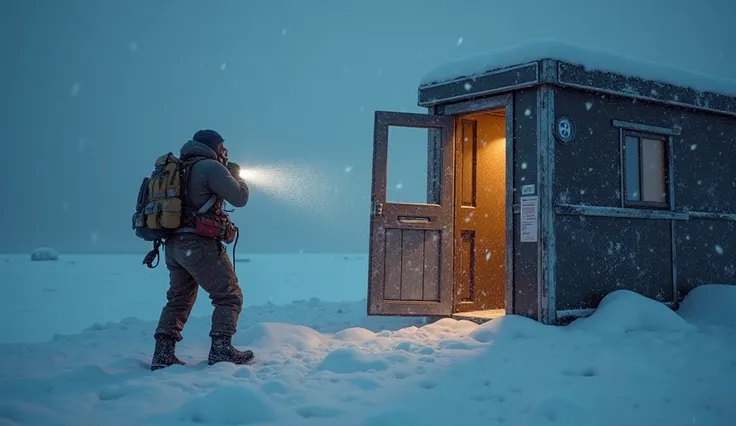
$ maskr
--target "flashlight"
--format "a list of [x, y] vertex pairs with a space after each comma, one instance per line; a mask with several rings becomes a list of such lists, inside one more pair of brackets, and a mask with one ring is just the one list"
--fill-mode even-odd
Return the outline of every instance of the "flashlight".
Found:
[[241, 169], [239, 174], [242, 179], [247, 180], [253, 177], [255, 174], [253, 171], [245, 168], [241, 168]]

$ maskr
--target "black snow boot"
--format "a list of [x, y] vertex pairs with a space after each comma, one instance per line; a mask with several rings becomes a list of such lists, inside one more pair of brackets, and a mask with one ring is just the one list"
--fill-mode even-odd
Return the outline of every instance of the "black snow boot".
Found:
[[174, 365], [186, 365], [186, 363], [177, 358], [175, 354], [175, 349], [176, 339], [170, 336], [159, 335], [155, 337], [156, 343], [151, 365], [151, 370], [153, 371]]
[[212, 336], [212, 343], [208, 359], [209, 366], [219, 362], [229, 362], [235, 364], [245, 364], [251, 361], [254, 357], [253, 352], [249, 350], [241, 351], [232, 346], [232, 336]]

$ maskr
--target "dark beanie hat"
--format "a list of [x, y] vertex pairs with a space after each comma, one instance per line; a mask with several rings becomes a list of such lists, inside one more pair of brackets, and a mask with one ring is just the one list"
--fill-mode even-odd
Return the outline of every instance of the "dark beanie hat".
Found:
[[221, 144], [225, 141], [220, 134], [213, 130], [200, 130], [195, 133], [193, 137], [193, 140], [204, 144], [214, 150]]

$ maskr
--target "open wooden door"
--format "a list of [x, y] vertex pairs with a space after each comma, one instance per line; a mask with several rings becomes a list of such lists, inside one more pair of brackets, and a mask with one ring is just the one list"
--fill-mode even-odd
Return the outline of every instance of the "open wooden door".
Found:
[[[408, 316], [447, 315], [452, 314], [453, 246], [453, 176], [454, 117], [433, 115], [377, 111], [375, 115], [373, 168], [368, 299], [368, 315], [404, 315]], [[387, 196], [389, 187], [403, 188], [401, 183], [389, 182], [389, 128], [412, 128], [428, 132], [426, 139], [419, 140], [420, 152], [426, 155], [426, 195], [426, 202], [414, 202], [394, 201]], [[399, 173], [411, 173], [405, 163], [399, 164]], [[407, 162], [416, 157], [406, 157]], [[395, 144], [403, 142], [391, 139]], [[425, 182], [420, 176], [421, 185]]]

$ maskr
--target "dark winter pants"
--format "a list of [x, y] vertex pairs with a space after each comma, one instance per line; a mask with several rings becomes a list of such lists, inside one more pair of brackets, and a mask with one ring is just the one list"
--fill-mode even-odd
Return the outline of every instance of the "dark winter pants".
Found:
[[208, 293], [214, 307], [210, 336], [230, 336], [235, 334], [238, 318], [242, 308], [243, 298], [232, 264], [221, 242], [193, 234], [182, 234], [169, 239], [164, 247], [166, 264], [170, 274], [170, 287], [167, 293], [168, 302], [163, 309], [155, 334], [174, 336], [178, 342], [182, 339], [181, 333], [196, 300], [199, 285]]

